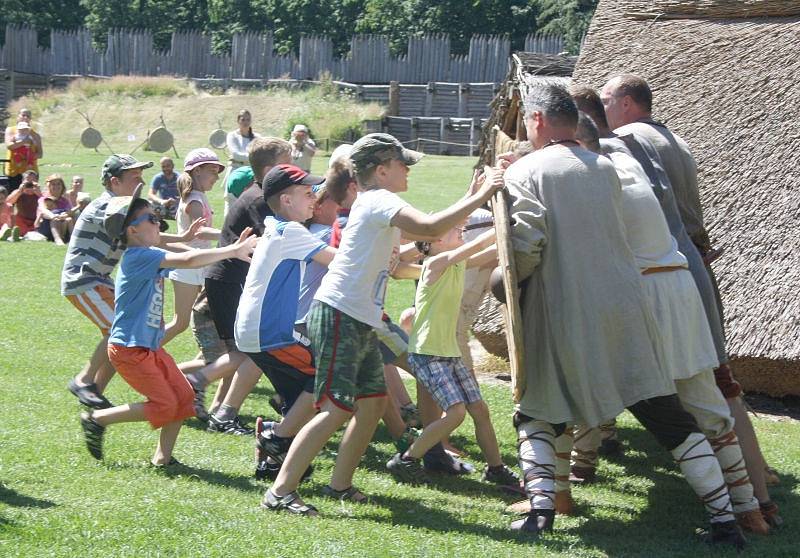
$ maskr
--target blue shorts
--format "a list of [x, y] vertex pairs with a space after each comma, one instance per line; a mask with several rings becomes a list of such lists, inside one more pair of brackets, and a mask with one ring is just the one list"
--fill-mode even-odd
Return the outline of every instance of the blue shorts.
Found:
[[483, 400], [475, 377], [467, 368], [460, 357], [443, 357], [410, 353], [408, 359], [417, 380], [423, 385], [440, 407], [444, 410], [458, 403], [471, 404]]

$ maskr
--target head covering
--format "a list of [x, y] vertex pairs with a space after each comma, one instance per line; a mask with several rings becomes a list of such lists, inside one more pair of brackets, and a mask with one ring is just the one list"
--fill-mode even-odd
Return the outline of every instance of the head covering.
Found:
[[265, 199], [277, 194], [294, 185], [309, 185], [314, 186], [324, 182], [324, 178], [310, 174], [294, 165], [288, 164], [281, 164], [272, 168], [265, 176], [262, 183], [263, 191]]
[[293, 128], [292, 132], [294, 133], [297, 132], [301, 132], [308, 133], [308, 129], [306, 125], [300, 124], [296, 124]]
[[185, 157], [183, 170], [187, 173], [196, 168], [204, 164], [212, 164], [217, 166], [220, 172], [224, 171], [225, 167], [220, 161], [216, 153], [208, 148], [198, 148], [189, 152]]
[[138, 162], [133, 156], [126, 154], [116, 154], [107, 158], [103, 165], [101, 173], [101, 179], [104, 184], [108, 182], [111, 177], [120, 177], [124, 171], [139, 168], [149, 168], [153, 166], [153, 162]]
[[117, 239], [121, 237], [124, 231], [129, 212], [134, 200], [140, 197], [143, 184], [139, 184], [135, 189], [131, 196], [115, 196], [110, 199], [106, 208], [104, 220], [104, 227], [110, 238]]
[[16, 125], [16, 129], [19, 130], [26, 130], [24, 129], [30, 130], [31, 128], [30, 124], [26, 121], [18, 121]]
[[337, 146], [331, 154], [329, 159], [328, 168], [331, 168], [336, 161], [340, 159], [348, 163], [353, 146], [352, 144], [342, 144]]
[[393, 159], [397, 159], [410, 166], [416, 164], [423, 157], [423, 153], [407, 149], [394, 136], [383, 133], [373, 133], [360, 138], [352, 147], [350, 159], [356, 172], [363, 171]]

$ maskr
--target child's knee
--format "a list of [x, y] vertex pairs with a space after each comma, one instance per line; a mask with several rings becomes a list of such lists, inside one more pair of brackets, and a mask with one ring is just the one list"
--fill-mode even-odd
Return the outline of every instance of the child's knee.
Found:
[[466, 407], [464, 403], [458, 403], [449, 407], [445, 412], [447, 419], [457, 424], [461, 424], [466, 416]]
[[490, 416], [489, 410], [488, 406], [484, 400], [480, 400], [475, 402], [468, 405], [467, 409], [471, 417], [475, 420], [488, 420]]

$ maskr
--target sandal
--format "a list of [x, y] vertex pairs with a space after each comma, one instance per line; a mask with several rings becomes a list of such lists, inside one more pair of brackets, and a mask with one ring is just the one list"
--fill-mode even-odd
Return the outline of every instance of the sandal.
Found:
[[180, 466], [184, 464], [174, 457], [170, 457], [172, 458], [166, 463], [156, 464], [151, 461], [150, 466], [157, 469], [162, 469], [167, 467]]
[[350, 501], [359, 504], [365, 504], [369, 502], [369, 498], [356, 488], [352, 486], [344, 490], [339, 490], [333, 489], [329, 484], [323, 487], [322, 492], [325, 496], [342, 501]]
[[311, 517], [319, 515], [317, 509], [313, 506], [302, 503], [296, 490], [282, 497], [277, 496], [268, 488], [261, 502], [260, 506], [265, 509], [273, 511], [279, 511], [284, 510], [292, 514], [307, 516]]

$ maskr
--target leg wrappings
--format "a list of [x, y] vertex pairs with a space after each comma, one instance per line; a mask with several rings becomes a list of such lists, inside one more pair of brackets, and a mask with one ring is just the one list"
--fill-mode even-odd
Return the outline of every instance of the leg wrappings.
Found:
[[518, 427], [518, 450], [520, 467], [523, 472], [526, 492], [531, 501], [531, 509], [554, 509], [555, 483], [555, 448], [554, 444], [555, 434], [553, 427], [549, 423], [537, 420], [522, 423]]
[[601, 435], [601, 442], [609, 439], [613, 440], [617, 440], [618, 436], [616, 424], [616, 419], [612, 419], [607, 422], [600, 425], [599, 427]]
[[570, 457], [573, 447], [573, 429], [568, 427], [562, 435], [556, 437], [554, 441], [555, 451], [555, 492], [562, 492], [570, 490]]
[[718, 462], [708, 441], [704, 435], [697, 433], [691, 433], [684, 442], [671, 451], [685, 478], [700, 499], [710, 517], [712, 523], [734, 520], [730, 496]]
[[753, 488], [748, 475], [744, 458], [736, 435], [733, 430], [726, 434], [716, 438], [709, 438], [709, 441], [718, 461], [728, 488], [733, 508], [736, 513], [757, 509], [759, 504], [753, 493]]
[[598, 462], [598, 449], [601, 443], [601, 439], [602, 433], [601, 428], [589, 428], [585, 426], [577, 426], [574, 431], [574, 446], [572, 456], [575, 466], [582, 468], [596, 469]]

